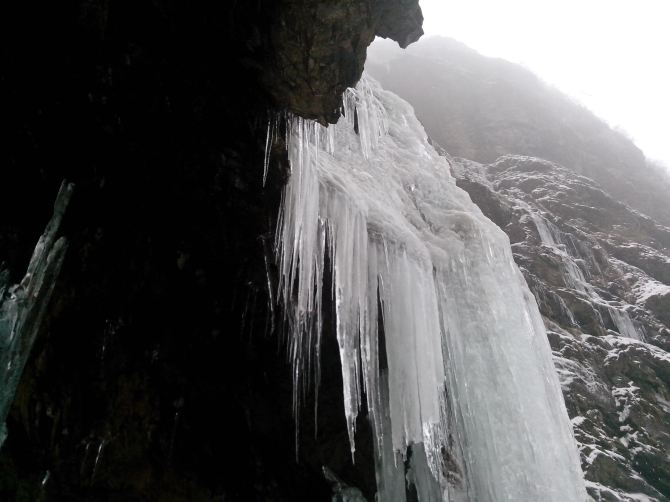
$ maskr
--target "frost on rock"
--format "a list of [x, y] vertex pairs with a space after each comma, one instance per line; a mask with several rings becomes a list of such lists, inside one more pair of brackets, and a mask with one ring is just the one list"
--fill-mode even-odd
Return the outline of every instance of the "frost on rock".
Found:
[[276, 242], [280, 273], [279, 291], [291, 330], [291, 347], [296, 407], [310, 377], [318, 381], [325, 274], [331, 275], [344, 390], [344, 406], [353, 453], [356, 418], [365, 401], [375, 436], [378, 500], [405, 501], [405, 483], [412, 483], [420, 500], [518, 500], [581, 501], [587, 499], [575, 444], [538, 306], [513, 260], [508, 238], [457, 188], [446, 163], [430, 145], [410, 106], [365, 76], [356, 88], [345, 94], [343, 119], [330, 128], [296, 117], [288, 118], [287, 143], [291, 174], [283, 195]]
[[28, 266], [27, 272], [20, 283], [10, 287], [8, 273], [0, 271], [0, 447], [6, 436], [5, 422], [31, 348], [45, 316], [46, 310], [64, 259], [67, 243], [63, 237], [55, 239], [74, 186], [64, 182], [61, 186], [54, 207], [54, 213], [44, 232], [38, 241]]

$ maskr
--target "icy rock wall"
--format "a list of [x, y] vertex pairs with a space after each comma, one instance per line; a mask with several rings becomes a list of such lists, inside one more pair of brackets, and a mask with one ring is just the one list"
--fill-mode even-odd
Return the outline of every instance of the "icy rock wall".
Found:
[[[445, 162], [430, 145], [410, 106], [366, 76], [344, 95], [344, 118], [330, 128], [296, 117], [288, 119], [287, 144], [292, 173], [283, 195], [276, 242], [281, 277], [279, 287], [290, 327], [296, 407], [310, 377], [318, 380], [325, 273], [330, 262], [344, 390], [344, 405], [353, 453], [356, 418], [365, 398], [376, 439], [378, 496], [383, 501], [405, 501], [405, 482], [413, 484], [420, 500], [518, 500], [583, 501], [586, 495], [572, 433], [538, 308], [513, 260], [507, 236], [480, 212], [465, 192], [457, 188]], [[380, 365], [384, 353], [387, 367]]]
[[44, 232], [38, 241], [28, 266], [27, 272], [20, 283], [11, 287], [8, 283], [8, 274], [0, 272], [0, 447], [6, 437], [5, 422], [32, 346], [41, 326], [58, 276], [64, 259], [67, 243], [63, 237], [55, 238], [74, 186], [64, 182], [61, 187], [54, 206], [54, 213]]
[[[599, 306], [608, 314], [617, 332], [623, 336], [641, 341], [646, 341], [643, 331], [637, 327], [627, 311], [617, 306], [613, 306], [600, 295], [587, 279], [576, 260], [583, 260], [579, 251], [576, 246], [570, 244], [559, 229], [532, 210], [528, 204], [521, 204], [527, 209], [536, 228], [542, 244], [547, 247], [560, 258], [562, 265], [562, 270], [565, 280], [566, 286], [586, 296], [594, 304]], [[577, 325], [571, 312], [566, 307], [566, 311], [569, 317], [573, 318], [572, 324]], [[597, 262], [592, 259], [588, 261], [597, 268]], [[577, 252], [569, 253], [569, 249], [573, 249]], [[602, 315], [600, 313], [602, 325]]]

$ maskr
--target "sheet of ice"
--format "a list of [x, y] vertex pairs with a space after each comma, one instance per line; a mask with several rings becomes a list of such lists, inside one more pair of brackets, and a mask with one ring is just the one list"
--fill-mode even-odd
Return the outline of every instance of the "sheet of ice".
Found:
[[613, 307], [608, 307], [607, 309], [611, 318], [619, 333], [623, 336], [641, 341], [645, 341], [645, 336], [630, 317], [627, 311]]
[[575, 248], [573, 242], [565, 243], [563, 237], [562, 232], [554, 225], [538, 214], [525, 204], [532, 220], [538, 232], [542, 244], [552, 249], [552, 251], [560, 257], [563, 265], [562, 271], [566, 285], [575, 290], [586, 294], [589, 296], [597, 296], [595, 290], [587, 280], [582, 270], [574, 258], [566, 249]]
[[553, 230], [544, 218], [535, 212], [530, 212], [531, 219], [532, 219], [538, 231], [542, 244], [552, 247], [556, 247], [560, 239], [554, 239]]
[[[353, 452], [356, 417], [365, 398], [376, 439], [379, 500], [404, 502], [405, 478], [414, 484], [420, 499], [463, 500], [491, 501], [514, 500], [582, 501], [587, 499], [571, 427], [538, 308], [513, 260], [507, 236], [488, 220], [451, 178], [446, 161], [435, 152], [409, 105], [365, 76], [356, 88], [345, 94], [343, 119], [329, 128], [295, 117], [288, 119], [287, 148], [292, 172], [283, 195], [276, 242], [280, 274], [280, 292], [291, 329], [291, 353], [297, 404], [310, 376], [318, 378], [326, 252], [332, 268], [336, 323], [344, 386], [344, 405]], [[453, 457], [459, 459], [462, 482], [454, 484], [448, 464]], [[407, 455], [411, 455], [409, 473], [404, 472]], [[382, 326], [385, 343], [379, 343]]]
[[0, 447], [6, 437], [5, 422], [18, 384], [33, 343], [42, 323], [56, 280], [62, 265], [67, 245], [64, 238], [55, 239], [74, 186], [63, 182], [54, 205], [54, 213], [43, 234], [39, 239], [32, 256], [25, 276], [18, 285], [9, 286], [7, 278], [0, 275]]

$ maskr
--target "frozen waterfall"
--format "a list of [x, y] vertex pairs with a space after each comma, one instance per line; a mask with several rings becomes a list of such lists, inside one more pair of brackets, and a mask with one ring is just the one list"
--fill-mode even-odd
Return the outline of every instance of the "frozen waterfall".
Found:
[[513, 260], [507, 236], [488, 220], [451, 178], [446, 161], [430, 145], [410, 106], [365, 76], [356, 88], [348, 90], [344, 100], [345, 117], [329, 128], [294, 116], [287, 121], [287, 147], [292, 172], [283, 195], [276, 242], [280, 272], [279, 294], [285, 304], [290, 330], [296, 404], [308, 378], [318, 378], [322, 324], [324, 275], [331, 273], [344, 391], [344, 405], [353, 453], [356, 417], [365, 399], [375, 435], [377, 483], [380, 501], [405, 501], [405, 483], [412, 483], [421, 502], [442, 500], [511, 501], [583, 501], [587, 499], [573, 436], [538, 308]]

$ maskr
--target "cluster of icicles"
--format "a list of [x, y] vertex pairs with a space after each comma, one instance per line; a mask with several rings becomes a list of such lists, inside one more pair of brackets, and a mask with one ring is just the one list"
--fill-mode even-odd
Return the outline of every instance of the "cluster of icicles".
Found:
[[293, 365], [296, 403], [307, 378], [318, 379], [323, 320], [324, 279], [332, 275], [332, 291], [344, 389], [344, 406], [353, 454], [356, 419], [365, 399], [374, 435], [378, 501], [406, 501], [406, 486], [411, 484], [421, 502], [455, 500], [580, 501], [587, 500], [573, 436], [538, 308], [512, 258], [508, 239], [454, 183], [445, 160], [430, 145], [410, 106], [366, 76], [345, 94], [343, 119], [329, 128], [294, 116], [288, 119], [286, 137], [291, 173], [283, 195], [276, 242], [280, 275], [279, 292], [291, 330], [290, 354]]

